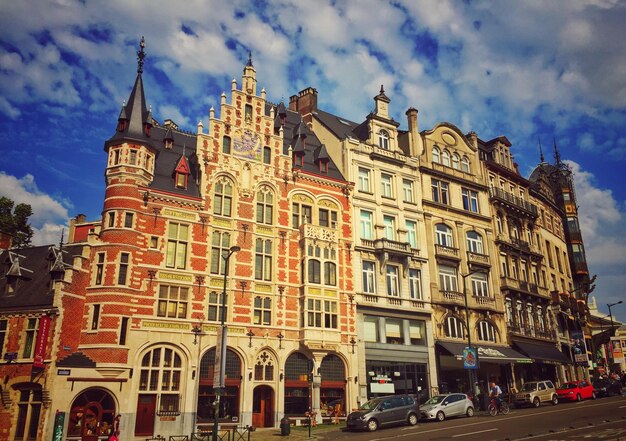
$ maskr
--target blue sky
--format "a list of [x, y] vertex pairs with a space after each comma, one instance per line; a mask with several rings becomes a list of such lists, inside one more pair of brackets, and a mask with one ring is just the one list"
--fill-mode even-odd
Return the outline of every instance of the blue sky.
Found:
[[[420, 130], [427, 130], [443, 120], [455, 124], [464, 132], [474, 131], [485, 141], [503, 134], [511, 141], [521, 173], [526, 177], [539, 160], [539, 138], [547, 159], [553, 161], [553, 139], [574, 170], [582, 226], [591, 273], [598, 275], [595, 293], [601, 311], [608, 312], [605, 304], [626, 298], [626, 190], [623, 176], [626, 165], [626, 2], [614, 0], [490, 1], [340, 1], [269, 0], [254, 2], [130, 0], [101, 2], [27, 0], [0, 4], [0, 194], [33, 205], [37, 244], [57, 242], [70, 217], [83, 212], [90, 219], [99, 218], [104, 190], [104, 142], [113, 133], [121, 104], [128, 96], [135, 77], [137, 44], [142, 35], [146, 37], [145, 91], [156, 120], [173, 119], [182, 128], [193, 132], [200, 119], [206, 123], [210, 106], [218, 107], [220, 92], [229, 90], [232, 78], [240, 82], [242, 69], [251, 50], [259, 84], [272, 102], [286, 100], [308, 85], [317, 88], [320, 108], [359, 122], [373, 109], [373, 98], [384, 83], [394, 118], [406, 126], [404, 113], [409, 106], [419, 109]], [[614, 314], [626, 322], [626, 304], [613, 307]]]

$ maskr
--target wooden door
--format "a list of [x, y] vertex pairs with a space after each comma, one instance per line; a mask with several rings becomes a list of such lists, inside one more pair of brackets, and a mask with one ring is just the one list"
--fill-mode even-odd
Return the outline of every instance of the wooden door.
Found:
[[255, 389], [253, 395], [253, 411], [252, 422], [254, 427], [273, 427], [274, 419], [274, 410], [273, 406], [274, 394], [272, 389], [268, 386], [260, 386]]
[[156, 395], [139, 395], [138, 400], [135, 427], [135, 436], [152, 436], [154, 432], [154, 424], [156, 409]]

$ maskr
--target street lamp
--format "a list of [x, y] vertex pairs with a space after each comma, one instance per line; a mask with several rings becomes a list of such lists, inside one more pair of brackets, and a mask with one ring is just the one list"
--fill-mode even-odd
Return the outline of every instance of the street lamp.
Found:
[[611, 334], [615, 333], [614, 332], [614, 325], [611, 308], [614, 306], [618, 305], [623, 303], [623, 301], [621, 300], [615, 303], [607, 304], [609, 311], [610, 320], [611, 324]]
[[[466, 278], [471, 275], [477, 273], [485, 273], [485, 269], [480, 268], [479, 269], [471, 270], [466, 274], [459, 274], [462, 278], [463, 282], [463, 294], [465, 305], [466, 324], [467, 340], [468, 349], [471, 350], [472, 347], [471, 342], [470, 324], [468, 302], [467, 295], [467, 291]], [[475, 395], [474, 378], [474, 369], [468, 369], [468, 373], [469, 387], [473, 395]]]
[[234, 253], [242, 249], [238, 246], [233, 246], [229, 248], [227, 255], [222, 255], [225, 261], [223, 285], [220, 319], [220, 327], [218, 330], [217, 342], [215, 356], [214, 372], [213, 387], [215, 392], [214, 413], [214, 423], [212, 435], [212, 440], [217, 441], [217, 435], [219, 424], [219, 419], [220, 399], [225, 387], [224, 381], [225, 377], [227, 338], [227, 328], [225, 324], [226, 318], [226, 297], [227, 279], [229, 271], [229, 260]]

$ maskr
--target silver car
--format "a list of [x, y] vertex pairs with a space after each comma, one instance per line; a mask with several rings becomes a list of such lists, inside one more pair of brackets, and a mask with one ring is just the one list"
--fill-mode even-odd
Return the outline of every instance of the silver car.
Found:
[[472, 402], [466, 394], [460, 393], [450, 393], [452, 394], [436, 395], [431, 398], [424, 404], [420, 406], [420, 410], [421, 418], [426, 419], [435, 419], [439, 421], [443, 421], [448, 417], [465, 415], [469, 417], [474, 416], [474, 407]]

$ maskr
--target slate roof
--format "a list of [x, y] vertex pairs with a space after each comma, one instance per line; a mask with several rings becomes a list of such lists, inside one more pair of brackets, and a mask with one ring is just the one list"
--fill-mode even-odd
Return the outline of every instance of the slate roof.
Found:
[[[304, 152], [304, 160], [302, 168], [294, 165], [293, 167], [321, 176], [328, 177], [342, 181], [346, 181], [344, 177], [330, 157], [328, 155], [324, 146], [314, 133], [309, 129], [299, 113], [284, 107], [279, 104], [275, 113], [277, 121], [279, 118], [279, 112], [285, 111], [285, 126], [283, 129], [283, 153], [287, 155], [291, 146], [293, 152]], [[328, 160], [328, 173], [320, 173], [319, 160]], [[306, 135], [303, 143], [300, 135]]]
[[[7, 310], [14, 311], [18, 310], [28, 311], [38, 309], [52, 308], [53, 298], [51, 290], [51, 282], [54, 275], [54, 268], [59, 269], [59, 263], [67, 269], [73, 264], [74, 256], [81, 255], [84, 245], [79, 244], [63, 245], [62, 260], [55, 265], [55, 254], [52, 249], [53, 246], [43, 246], [19, 249], [3, 250], [0, 253], [0, 312]], [[15, 293], [11, 295], [6, 295], [7, 274], [10, 270], [14, 274], [7, 277], [17, 277], [17, 285]], [[16, 264], [19, 269], [15, 269]]]

